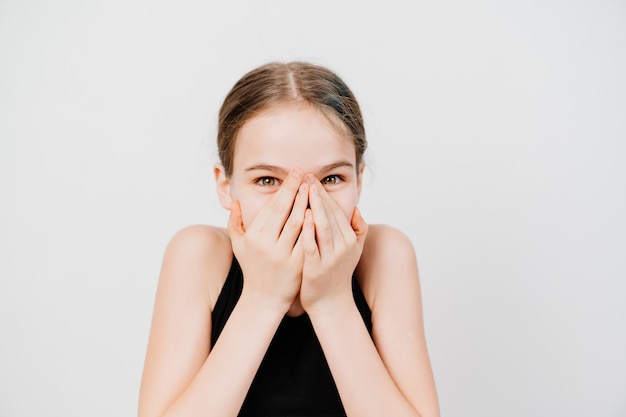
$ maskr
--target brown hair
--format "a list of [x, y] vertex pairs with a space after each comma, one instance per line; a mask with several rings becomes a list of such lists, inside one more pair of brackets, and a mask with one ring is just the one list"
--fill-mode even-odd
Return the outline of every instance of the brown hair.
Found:
[[227, 177], [231, 175], [236, 138], [239, 131], [246, 121], [255, 115], [273, 105], [304, 102], [317, 107], [332, 121], [334, 117], [339, 119], [353, 137], [356, 151], [357, 168], [360, 166], [367, 144], [362, 115], [358, 104], [352, 92], [339, 76], [326, 68], [304, 62], [292, 62], [286, 63], [272, 62], [259, 67], [247, 73], [236, 83], [227, 95], [221, 107], [219, 114], [217, 140], [219, 155]]

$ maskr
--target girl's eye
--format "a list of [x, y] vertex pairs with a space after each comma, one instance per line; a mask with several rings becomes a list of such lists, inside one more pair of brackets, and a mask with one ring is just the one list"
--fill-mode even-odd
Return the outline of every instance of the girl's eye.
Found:
[[324, 185], [332, 185], [340, 183], [342, 180], [342, 178], [338, 175], [331, 175], [322, 179], [321, 182]]
[[257, 178], [256, 183], [262, 186], [273, 186], [278, 185], [278, 179], [273, 177], [262, 177], [258, 179]]

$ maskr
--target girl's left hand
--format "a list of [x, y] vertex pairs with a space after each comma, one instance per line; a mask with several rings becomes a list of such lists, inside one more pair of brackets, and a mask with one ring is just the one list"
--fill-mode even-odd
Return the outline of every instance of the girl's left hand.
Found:
[[314, 177], [308, 176], [306, 180], [310, 183], [309, 198], [310, 208], [306, 210], [301, 237], [302, 248], [305, 254], [300, 293], [300, 301], [303, 308], [310, 315], [318, 311], [332, 311], [338, 304], [349, 302], [353, 304], [352, 285], [352, 275], [361, 256], [368, 228], [359, 211], [355, 206], [350, 223], [341, 208]]

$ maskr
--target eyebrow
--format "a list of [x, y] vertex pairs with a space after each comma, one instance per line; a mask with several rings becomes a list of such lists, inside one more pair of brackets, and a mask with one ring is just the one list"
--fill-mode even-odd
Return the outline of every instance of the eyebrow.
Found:
[[288, 174], [288, 170], [284, 168], [278, 166], [267, 164], [258, 164], [249, 167], [245, 169], [245, 172], [258, 171], [269, 171], [277, 174], [286, 175]]
[[[249, 167], [245, 169], [245, 172], [258, 171], [268, 171], [285, 176], [289, 173], [288, 169], [279, 166], [268, 164], [257, 164]], [[318, 172], [325, 172], [340, 168], [346, 167], [350, 168], [354, 168], [354, 166], [351, 162], [344, 160], [340, 160], [319, 168]]]

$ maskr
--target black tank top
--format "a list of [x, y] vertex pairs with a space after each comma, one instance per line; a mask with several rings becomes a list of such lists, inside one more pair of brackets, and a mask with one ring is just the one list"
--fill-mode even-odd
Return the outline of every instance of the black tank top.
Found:
[[[239, 413], [239, 417], [345, 417], [345, 413], [334, 381], [324, 355], [307, 313], [296, 317], [284, 316], [271, 342], [253, 381]], [[230, 270], [212, 313], [212, 345], [214, 345], [239, 298], [243, 287], [243, 274], [237, 261], [234, 257]], [[355, 303], [370, 334], [372, 329], [370, 309], [354, 275], [352, 285]]]

